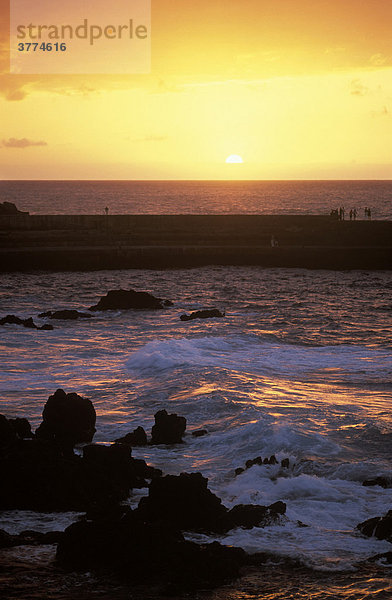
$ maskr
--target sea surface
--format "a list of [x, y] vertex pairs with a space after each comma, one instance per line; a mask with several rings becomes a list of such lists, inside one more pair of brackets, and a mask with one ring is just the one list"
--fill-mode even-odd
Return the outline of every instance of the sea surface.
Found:
[[28, 211], [32, 214], [102, 214], [107, 206], [111, 214], [273, 214], [329, 214], [332, 209], [344, 207], [348, 219], [350, 210], [356, 208], [359, 218], [365, 218], [364, 207], [370, 208], [373, 219], [392, 219], [392, 181], [181, 181], [0, 181], [0, 201], [14, 202], [20, 210]]
[[[163, 408], [187, 417], [187, 433], [184, 446], [139, 448], [132, 453], [168, 473], [198, 471], [209, 478], [209, 487], [230, 507], [239, 503], [269, 504], [282, 499], [287, 505], [287, 513], [279, 524], [262, 528], [238, 529], [217, 538], [188, 534], [195, 541], [218, 539], [221, 543], [242, 546], [247, 552], [270, 552], [275, 562], [292, 557], [302, 566], [288, 574], [284, 567], [270, 565], [268, 575], [253, 574], [232, 588], [215, 592], [213, 597], [233, 600], [307, 598], [322, 600], [373, 598], [392, 598], [391, 571], [381, 559], [373, 563], [369, 558], [392, 550], [390, 543], [361, 536], [354, 527], [367, 518], [383, 515], [391, 508], [392, 489], [362, 486], [363, 480], [380, 476], [392, 477], [392, 278], [390, 272], [352, 271], [348, 272], [210, 266], [206, 268], [161, 271], [147, 270], [58, 273], [15, 273], [2, 275], [0, 283], [0, 315], [33, 316], [38, 325], [45, 321], [36, 317], [42, 311], [67, 308], [86, 309], [112, 288], [144, 290], [175, 303], [162, 311], [108, 311], [80, 321], [54, 321], [54, 331], [37, 331], [7, 325], [0, 332], [0, 377], [1, 411], [8, 417], [27, 417], [35, 428], [40, 422], [44, 402], [58, 387], [91, 398], [97, 411], [97, 442], [109, 442], [140, 425], [150, 432], [155, 413]], [[0, 515], [0, 527], [12, 533], [28, 529], [46, 531], [65, 527], [78, 516], [72, 513], [51, 515], [11, 510]], [[254, 466], [236, 477], [234, 471], [252, 457], [274, 455], [291, 460], [289, 470], [276, 465]], [[183, 322], [178, 318], [186, 311], [214, 307], [226, 311], [226, 318]], [[49, 548], [46, 553], [19, 557], [19, 561], [37, 560], [44, 571], [55, 550]], [[208, 436], [192, 438], [191, 430], [207, 428]], [[48, 212], [45, 193], [35, 212]], [[135, 505], [143, 492], [138, 491], [129, 501]], [[118, 183], [125, 191], [129, 183]]]

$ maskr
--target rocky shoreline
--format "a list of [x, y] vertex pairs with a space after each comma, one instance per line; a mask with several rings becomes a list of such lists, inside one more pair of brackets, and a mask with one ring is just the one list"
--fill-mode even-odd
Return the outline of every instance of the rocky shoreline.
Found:
[[[285, 520], [286, 504], [279, 501], [270, 506], [238, 504], [229, 510], [208, 487], [208, 480], [199, 473], [183, 473], [176, 475], [166, 475], [143, 460], [133, 458], [130, 442], [137, 446], [182, 444], [186, 426], [186, 418], [160, 410], [156, 414], [150, 437], [141, 427], [108, 445], [93, 444], [96, 415], [91, 401], [76, 394], [58, 390], [45, 403], [42, 423], [33, 434], [28, 419], [9, 419], [0, 415], [0, 475], [2, 483], [0, 510], [82, 511], [86, 514], [61, 532], [42, 533], [27, 531], [15, 536], [0, 530], [0, 547], [11, 552], [12, 548], [31, 547], [44, 549], [57, 545], [53, 572], [82, 573], [91, 572], [98, 578], [107, 578], [121, 586], [140, 586], [145, 590], [167, 596], [179, 596], [228, 585], [253, 569], [265, 570], [273, 558], [270, 554], [248, 554], [242, 549], [223, 545], [217, 542], [199, 544], [186, 539], [183, 533], [223, 534], [235, 528], [265, 527]], [[361, 534], [392, 542], [392, 515], [390, 510], [386, 516], [378, 516], [358, 525]], [[147, 487], [148, 493], [133, 510], [122, 503], [132, 490]], [[257, 457], [246, 462], [245, 469], [260, 464], [277, 464], [274, 456], [264, 459]], [[390, 552], [373, 559], [391, 564], [392, 556]], [[281, 469], [287, 469], [289, 461], [282, 461]]]

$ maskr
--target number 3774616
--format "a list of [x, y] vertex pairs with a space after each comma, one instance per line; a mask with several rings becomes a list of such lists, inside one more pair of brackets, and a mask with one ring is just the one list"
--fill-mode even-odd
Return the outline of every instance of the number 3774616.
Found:
[[37, 51], [45, 51], [52, 52], [50, 51], [59, 52], [63, 52], [67, 50], [67, 46], [65, 42], [60, 43], [56, 42], [54, 43], [48, 42], [36, 43], [18, 43], [18, 51], [22, 52]]

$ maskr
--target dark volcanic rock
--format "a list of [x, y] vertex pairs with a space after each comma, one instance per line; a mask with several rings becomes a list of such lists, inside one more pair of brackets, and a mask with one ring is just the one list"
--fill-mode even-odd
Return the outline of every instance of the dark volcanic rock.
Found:
[[29, 530], [24, 531], [16, 535], [11, 535], [0, 529], [0, 547], [11, 547], [23, 545], [28, 545], [57, 544], [60, 540], [63, 534], [61, 531], [53, 531], [45, 533]]
[[222, 530], [227, 531], [233, 528], [238, 527], [251, 528], [257, 526], [261, 526], [263, 527], [277, 521], [281, 515], [285, 514], [286, 510], [286, 504], [279, 501], [267, 507], [260, 505], [244, 505], [242, 504], [234, 506], [226, 515], [221, 524]]
[[390, 488], [392, 487], [392, 480], [391, 478], [379, 476], [379, 477], [374, 478], [363, 481], [362, 485], [365, 486], [379, 486], [385, 489]]
[[109, 446], [94, 444], [83, 447], [83, 457], [87, 464], [93, 464], [100, 468], [102, 472], [106, 472], [109, 478], [116, 482], [117, 485], [128, 489], [146, 487], [147, 485], [145, 479], [150, 479], [161, 476], [161, 471], [147, 465], [144, 460], [131, 458], [131, 448], [126, 444], [115, 443]]
[[2, 548], [6, 548], [14, 546], [13, 541], [13, 536], [9, 534], [4, 530], [0, 529], [0, 549]]
[[196, 437], [200, 437], [204, 436], [208, 434], [208, 431], [205, 429], [200, 429], [192, 431], [192, 436]]
[[250, 528], [256, 526], [265, 526], [278, 521], [281, 515], [285, 514], [286, 504], [282, 502], [277, 502], [269, 506], [255, 505], [238, 505], [229, 510], [223, 505], [220, 499], [207, 488], [208, 480], [199, 473], [183, 473], [178, 476], [168, 475], [159, 479], [152, 481], [149, 487], [149, 496], [141, 499], [135, 513], [143, 520], [147, 522], [153, 522], [165, 520], [182, 530], [191, 530], [212, 533], [224, 533], [236, 527]]
[[53, 442], [38, 439], [18, 441], [0, 460], [0, 509], [7, 510], [11, 509], [49, 511], [67, 511], [71, 510], [80, 511], [87, 510], [93, 503], [107, 499], [118, 501], [126, 498], [129, 490], [129, 483], [124, 481], [120, 487], [117, 479], [98, 465], [91, 464], [77, 456], [63, 457]]
[[368, 559], [369, 560], [373, 562], [377, 562], [379, 561], [383, 563], [383, 565], [388, 566], [392, 566], [392, 551], [391, 551], [389, 552], [388, 552], [376, 555]]
[[247, 556], [243, 550], [236, 548], [228, 548], [215, 543], [203, 546], [185, 540], [181, 532], [167, 522], [146, 523], [139, 519], [137, 512], [129, 510], [120, 517], [101, 519], [93, 522], [83, 521], [73, 524], [66, 529], [58, 545], [57, 560], [66, 567], [80, 570], [111, 571], [135, 583], [159, 584], [179, 593], [183, 589], [210, 588], [231, 580], [239, 575], [239, 569], [247, 562]]
[[178, 416], [177, 414], [168, 414], [166, 410], [159, 410], [154, 416], [155, 420], [155, 424], [152, 428], [151, 433], [152, 437], [151, 444], [174, 444], [183, 442], [182, 437], [185, 432], [186, 426], [186, 421], [185, 417]]
[[26, 418], [16, 418], [14, 419], [10, 419], [8, 420], [11, 426], [19, 439], [23, 439], [35, 437], [33, 433], [32, 434], [31, 426], [29, 422]]
[[357, 529], [367, 537], [371, 537], [373, 536], [381, 540], [386, 540], [392, 543], [392, 509], [383, 517], [377, 517], [369, 519], [357, 525]]
[[41, 330], [53, 330], [53, 325], [46, 325], [39, 327], [35, 324], [32, 318], [22, 319], [14, 315], [8, 315], [0, 320], [0, 325], [13, 324], [21, 325], [27, 328]]
[[33, 436], [27, 419], [8, 419], [0, 414], [0, 509], [20, 509], [45, 511], [94, 510], [110, 507], [127, 498], [131, 489], [147, 486], [146, 479], [153, 479], [162, 475], [161, 471], [146, 464], [144, 460], [132, 458], [130, 445], [116, 444], [108, 446], [90, 444], [83, 448], [83, 458], [73, 454], [73, 445], [80, 440], [91, 440], [95, 430], [95, 411], [91, 402], [75, 394], [67, 394], [61, 389], [48, 399], [43, 412], [44, 420], [33, 439], [24, 439]]
[[263, 464], [263, 460], [261, 457], [257, 457], [253, 459], [248, 459], [245, 464], [247, 470], [248, 469], [250, 468], [254, 465], [261, 465]]
[[169, 521], [179, 529], [194, 530], [215, 531], [217, 522], [226, 514], [227, 510], [222, 504], [220, 499], [207, 488], [208, 480], [199, 473], [183, 473], [179, 476], [169, 475], [152, 481], [149, 487], [149, 496], [141, 499], [137, 512], [145, 521], [152, 522], [159, 521], [163, 519]]
[[83, 458], [73, 455], [64, 456], [53, 441], [34, 439], [32, 440], [18, 440], [7, 448], [0, 459], [0, 510], [19, 509], [45, 511], [84, 511], [103, 506], [108, 507], [127, 498], [131, 489], [148, 485], [145, 480], [161, 476], [161, 471], [147, 465], [144, 461], [131, 458], [129, 446], [117, 444], [107, 447], [99, 445], [85, 446]]
[[29, 214], [28, 212], [24, 212], [19, 210], [14, 203], [13, 203], [5, 201], [0, 203], [0, 215], [16, 215]]
[[[246, 469], [248, 469], [255, 465], [274, 465], [278, 464], [278, 462], [275, 456], [276, 455], [271, 455], [270, 459], [267, 457], [263, 459], [261, 456], [259, 456], [253, 459], [248, 459], [245, 464]], [[289, 460], [287, 459], [283, 459], [287, 461]]]
[[163, 307], [173, 305], [170, 301], [154, 297], [152, 294], [145, 292], [137, 292], [133, 290], [121, 290], [112, 290], [108, 292], [106, 296], [102, 297], [96, 305], [90, 307], [90, 311], [109, 310], [147, 309], [162, 309]]
[[49, 311], [41, 313], [37, 316], [40, 318], [45, 318], [47, 317], [51, 319], [66, 320], [75, 320], [79, 318], [91, 318], [92, 315], [75, 310], [71, 310], [65, 309], [66, 310], [53, 311]]
[[139, 426], [134, 431], [129, 433], [122, 437], [115, 440], [115, 442], [125, 444], [132, 446], [142, 446], [147, 445], [147, 435], [144, 429]]
[[221, 318], [225, 316], [225, 314], [217, 309], [207, 309], [203, 310], [200, 310], [193, 312], [188, 315], [184, 314], [180, 316], [181, 321], [188, 321], [196, 319], [215, 318]]
[[15, 431], [10, 422], [4, 415], [0, 414], [0, 454], [8, 449], [8, 448], [13, 446], [16, 442], [17, 438]]
[[91, 442], [95, 432], [96, 413], [91, 401], [82, 397], [75, 393], [66, 394], [63, 389], [58, 389], [54, 395], [50, 396], [44, 407], [43, 414], [43, 421], [36, 432], [36, 436], [43, 439], [55, 440], [65, 454], [73, 453], [73, 448], [76, 443], [87, 442]]

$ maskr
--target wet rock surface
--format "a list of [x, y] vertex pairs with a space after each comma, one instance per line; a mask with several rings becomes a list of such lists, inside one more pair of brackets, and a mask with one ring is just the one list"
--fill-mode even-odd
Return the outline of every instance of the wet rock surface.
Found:
[[182, 438], [186, 429], [186, 421], [185, 417], [179, 416], [176, 414], [168, 414], [166, 410], [164, 409], [159, 411], [154, 415], [155, 423], [151, 431], [151, 444], [155, 445], [158, 444], [175, 444], [184, 442]]
[[192, 431], [192, 436], [195, 437], [202, 437], [206, 435], [208, 435], [208, 431], [205, 429], [200, 429]]
[[181, 315], [180, 318], [181, 321], [188, 321], [196, 319], [217, 318], [221, 318], [225, 317], [225, 313], [217, 309], [203, 309], [205, 310], [200, 310], [190, 313], [189, 315], [185, 314]]
[[[193, 590], [213, 588], [232, 581], [241, 574], [243, 567], [267, 561], [267, 555], [248, 556], [241, 548], [227, 547], [216, 542], [200, 544], [186, 540], [183, 532], [192, 531], [207, 534], [223, 534], [234, 528], [263, 527], [277, 522], [285, 514], [286, 506], [282, 501], [269, 506], [239, 504], [229, 510], [208, 487], [208, 480], [199, 473], [185, 473], [162, 477], [162, 472], [146, 464], [145, 460], [132, 458], [132, 445], [146, 445], [147, 435], [143, 428], [139, 427], [111, 445], [89, 443], [83, 447], [82, 456], [75, 456], [73, 446], [79, 439], [91, 440], [95, 430], [95, 410], [90, 401], [76, 394], [68, 394], [58, 389], [48, 400], [43, 411], [43, 423], [34, 435], [27, 419], [8, 419], [0, 414], [0, 509], [15, 509], [45, 511], [86, 511], [86, 516], [73, 524], [63, 532], [41, 533], [29, 530], [14, 536], [0, 529], [0, 547], [7, 551], [17, 546], [57, 545], [57, 566], [68, 571], [92, 571], [99, 576], [112, 576], [133, 585], [156, 586], [163, 595], [181, 595]], [[152, 437], [170, 443], [181, 440], [186, 428], [186, 419], [162, 410], [156, 414]], [[137, 508], [133, 510], [119, 503], [127, 498], [133, 488], [149, 487], [148, 496], [141, 499]], [[206, 430], [195, 430], [204, 436]]]
[[200, 473], [183, 473], [177, 476], [169, 475], [151, 482], [148, 497], [142, 498], [135, 513], [144, 520], [150, 522], [166, 520], [182, 530], [197, 531], [209, 533], [224, 533], [236, 527], [250, 528], [256, 526], [263, 526], [278, 521], [281, 515], [285, 514], [286, 506], [283, 502], [277, 502], [267, 507], [260, 505], [237, 505], [229, 510], [222, 504], [221, 499], [208, 489], [208, 479], [203, 477]]
[[38, 314], [38, 318], [46, 318], [62, 320], [76, 320], [80, 318], [92, 318], [91, 314], [86, 313], [75, 310], [71, 310], [67, 309], [68, 310], [48, 311]]
[[25, 319], [20, 318], [14, 315], [8, 315], [0, 319], [0, 325], [4, 325], [11, 324], [21, 325], [27, 328], [39, 330], [53, 330], [53, 326], [49, 324], [46, 324], [42, 326], [37, 326], [33, 321], [32, 317]]
[[[271, 455], [269, 458], [265, 456], [264, 460], [261, 456], [256, 457], [252, 459], [248, 459], [245, 464], [245, 467], [239, 467], [235, 469], [235, 476], [239, 475], [248, 469], [255, 465], [260, 465], [258, 466], [267, 465], [275, 465], [279, 464], [277, 459], [276, 459], [275, 455]], [[288, 469], [290, 465], [289, 458], [285, 458], [281, 460], [280, 465], [282, 469]]]
[[392, 488], [392, 478], [385, 477], [381, 476], [374, 478], [363, 481], [362, 485], [366, 487], [377, 486], [379, 486], [385, 489], [390, 488]]
[[210, 531], [214, 530], [216, 524], [227, 512], [220, 499], [207, 488], [208, 480], [199, 473], [184, 473], [178, 476], [168, 475], [152, 482], [149, 487], [149, 496], [140, 500], [137, 513], [144, 520], [151, 522], [159, 521], [165, 519], [180, 529]]
[[375, 537], [380, 540], [386, 540], [392, 543], [392, 509], [384, 516], [371, 518], [357, 525], [357, 529], [364, 535], [368, 537]]
[[16, 535], [12, 535], [1, 529], [0, 530], [0, 548], [6, 548], [24, 545], [31, 545], [33, 546], [51, 544], [57, 544], [64, 533], [60, 531], [52, 531], [44, 533], [30, 530], [24, 531]]
[[242, 549], [224, 546], [216, 542], [201, 545], [185, 540], [183, 530], [193, 530], [213, 533], [227, 531], [235, 527], [251, 527], [269, 524], [284, 514], [286, 507], [284, 503], [278, 502], [268, 507], [253, 505], [238, 505], [229, 511], [207, 487], [208, 480], [198, 473], [184, 473], [178, 476], [169, 475], [152, 481], [149, 487], [149, 496], [140, 500], [138, 508], [134, 510], [123, 507], [110, 511], [103, 511], [68, 527], [59, 541], [57, 556], [59, 563], [69, 568], [83, 570], [93, 569], [100, 573], [110, 570], [132, 582], [140, 583], [147, 581], [163, 585], [167, 594], [179, 593], [183, 590], [215, 587], [237, 578], [244, 566], [265, 561], [267, 556], [249, 556]]
[[84, 398], [75, 393], [66, 393], [63, 389], [58, 389], [48, 400], [45, 405], [42, 415], [43, 421], [36, 431], [36, 436], [42, 439], [51, 440], [55, 441], [64, 454], [73, 454], [73, 447], [78, 443], [91, 442], [95, 432], [96, 413], [92, 403], [89, 399]]
[[148, 440], [147, 435], [143, 427], [138, 426], [134, 431], [130, 432], [124, 436], [116, 439], [115, 442], [120, 443], [127, 444], [131, 446], [143, 446], [147, 445]]
[[132, 290], [110, 290], [107, 295], [102, 297], [97, 304], [90, 307], [90, 311], [118, 310], [141, 309], [161, 309], [172, 304], [169, 300], [165, 300], [158, 298], [147, 292], [139, 292]]
[[127, 498], [131, 489], [147, 486], [147, 480], [161, 476], [161, 471], [147, 465], [144, 460], [132, 458], [130, 445], [116, 444], [108, 446], [92, 444], [83, 447], [83, 457], [75, 455], [73, 450], [76, 443], [91, 441], [95, 431], [95, 410], [91, 402], [75, 393], [67, 394], [61, 389], [48, 399], [43, 412], [43, 420], [34, 437], [27, 419], [8, 419], [0, 414], [0, 509], [19, 509], [49, 511], [87, 510], [96, 505], [112, 504]]

